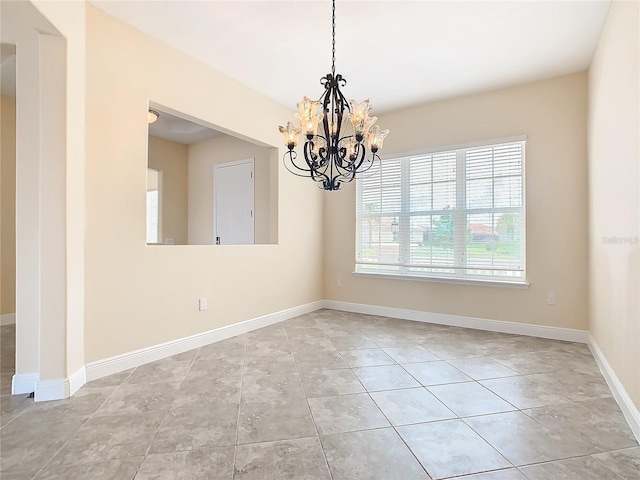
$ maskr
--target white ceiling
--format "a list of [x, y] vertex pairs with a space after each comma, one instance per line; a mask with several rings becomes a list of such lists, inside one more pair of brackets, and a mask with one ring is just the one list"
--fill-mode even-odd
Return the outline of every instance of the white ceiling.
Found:
[[[347, 98], [371, 98], [375, 114], [416, 104], [539, 80], [587, 70], [609, 7], [609, 1], [460, 1], [337, 0], [337, 69], [349, 82], [343, 90]], [[201, 1], [170, 1], [90, 0], [99, 8], [291, 108], [304, 94], [317, 99], [323, 91], [318, 80], [331, 70], [331, 2], [303, 0], [263, 1], [227, 0]]]

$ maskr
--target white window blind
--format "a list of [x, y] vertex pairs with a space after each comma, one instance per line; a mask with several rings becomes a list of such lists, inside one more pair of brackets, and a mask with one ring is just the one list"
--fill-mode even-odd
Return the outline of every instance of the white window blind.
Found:
[[434, 277], [473, 278], [509, 281], [525, 281], [524, 166], [525, 141], [517, 141], [382, 160], [380, 169], [374, 174], [358, 180], [356, 210], [356, 271], [363, 273], [379, 273]]

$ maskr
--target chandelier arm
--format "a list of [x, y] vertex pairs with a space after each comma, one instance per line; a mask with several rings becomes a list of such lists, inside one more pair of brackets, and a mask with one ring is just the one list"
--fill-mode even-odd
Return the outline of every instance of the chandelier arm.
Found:
[[342, 172], [351, 170], [350, 166], [351, 166], [352, 162], [348, 159], [347, 154], [347, 148], [343, 146], [338, 148], [336, 154], [336, 166], [338, 171]]
[[[283, 158], [285, 167], [289, 172], [295, 175], [300, 177], [307, 178], [311, 177], [314, 181], [319, 182], [324, 182], [324, 180], [328, 178], [321, 169], [317, 169], [312, 166], [307, 169], [299, 166], [295, 161], [297, 155], [295, 151], [286, 152]], [[297, 170], [306, 173], [304, 174], [298, 173], [289, 166], [291, 165]], [[289, 158], [289, 162], [286, 161], [287, 155]]]
[[[298, 166], [295, 162], [297, 155], [295, 151], [291, 150], [283, 154], [283, 162], [287, 170], [291, 173], [297, 176], [304, 177], [308, 177], [312, 170], [310, 169], [305, 169]], [[307, 173], [305, 175], [298, 173], [290, 168], [289, 164], [293, 165], [296, 169]], [[289, 158], [289, 162], [286, 161], [287, 157]]]
[[332, 183], [334, 184], [343, 182], [346, 183], [350, 183], [355, 177], [355, 173], [348, 173], [350, 174], [335, 175], [332, 179]]
[[366, 167], [359, 170], [358, 173], [363, 173], [361, 174], [367, 173], [374, 165], [380, 165], [380, 158], [378, 154], [372, 153], [371, 156], [372, 154], [370, 161], [368, 162]]
[[[320, 169], [324, 168], [325, 172], [330, 159], [329, 150], [324, 147], [319, 148], [317, 153], [313, 152], [313, 146], [315, 145], [313, 141], [309, 140], [310, 141], [305, 142], [303, 153], [306, 161], [310, 169], [320, 170]], [[320, 135], [315, 135], [315, 137], [322, 139], [324, 143], [328, 145], [326, 138]]]
[[325, 162], [326, 158], [321, 155], [319, 157], [322, 160], [319, 162], [313, 158], [313, 156], [317, 157], [319, 156], [312, 153], [312, 142], [308, 140], [305, 144], [303, 151], [304, 157], [306, 162], [310, 169], [304, 171], [309, 171], [313, 180], [317, 182], [324, 182], [329, 179], [326, 174], [326, 170], [329, 163]]

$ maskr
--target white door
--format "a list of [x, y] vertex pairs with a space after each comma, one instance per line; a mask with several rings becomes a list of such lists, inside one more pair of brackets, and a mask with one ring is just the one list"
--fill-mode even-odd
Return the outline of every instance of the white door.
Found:
[[215, 206], [214, 217], [214, 244], [254, 244], [254, 159], [240, 161], [216, 165], [214, 169], [214, 202]]

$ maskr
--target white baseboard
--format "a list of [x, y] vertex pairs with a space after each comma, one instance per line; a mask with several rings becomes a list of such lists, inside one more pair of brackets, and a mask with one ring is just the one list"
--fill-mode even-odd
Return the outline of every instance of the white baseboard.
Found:
[[35, 392], [37, 382], [39, 377], [39, 373], [31, 373], [27, 374], [14, 374], [12, 378], [12, 395], [25, 394]]
[[91, 381], [154, 361], [230, 338], [260, 328], [323, 308], [323, 301], [317, 301], [311, 303], [266, 315], [191, 336], [175, 340], [89, 363], [86, 366], [86, 380]]
[[36, 402], [56, 400], [64, 399], [70, 397], [70, 383], [69, 378], [58, 378], [60, 379], [44, 380], [37, 380], [34, 399]]
[[14, 313], [7, 313], [9, 314], [4, 314], [0, 315], [0, 326], [12, 325], [16, 323], [16, 314]]
[[589, 334], [589, 340], [588, 345], [613, 395], [626, 419], [638, 442], [640, 442], [640, 413], [623, 386], [593, 338]]
[[366, 314], [444, 325], [506, 333], [575, 342], [588, 344], [588, 331], [548, 326], [527, 324], [479, 318], [395, 308], [328, 300], [324, 300], [323, 308]]
[[87, 380], [86, 375], [86, 368], [83, 366], [77, 371], [69, 377], [69, 396], [70, 396], [77, 392], [82, 386], [86, 384]]

